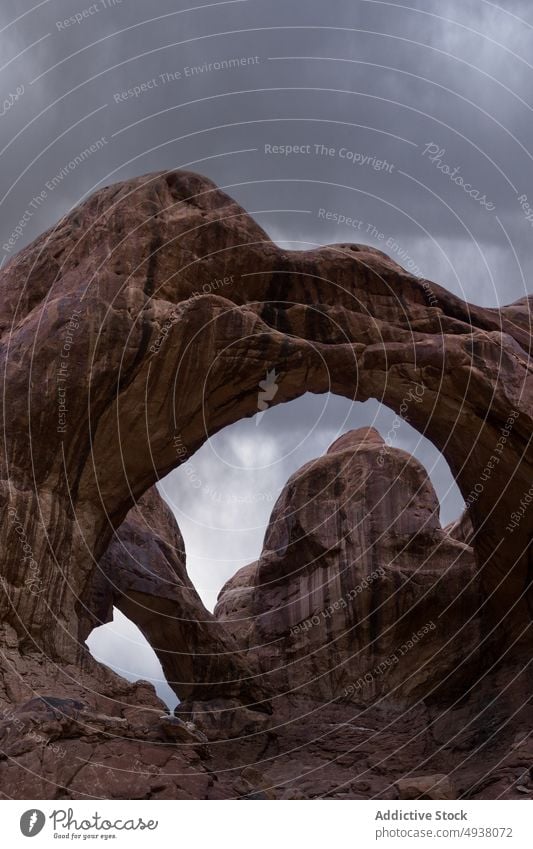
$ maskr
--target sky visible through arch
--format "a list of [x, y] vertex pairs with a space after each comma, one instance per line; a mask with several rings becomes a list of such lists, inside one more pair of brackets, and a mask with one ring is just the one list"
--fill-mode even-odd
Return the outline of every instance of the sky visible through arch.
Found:
[[427, 469], [441, 503], [441, 523], [446, 524], [459, 516], [464, 506], [464, 502], [447, 464], [440, 452], [431, 443], [388, 408], [376, 401], [356, 403], [334, 395], [315, 395], [308, 393], [301, 398], [230, 426], [209, 439], [189, 461], [171, 473], [159, 485], [159, 491], [173, 510], [185, 540], [189, 573], [206, 606], [212, 611], [220, 588], [238, 569], [259, 558], [265, 531], [273, 506], [288, 478], [310, 460], [322, 455], [339, 436], [349, 430], [368, 425], [375, 426], [391, 447], [402, 448], [417, 457]]
[[[307, 395], [231, 425], [209, 439], [189, 461], [168, 475], [159, 485], [160, 492], [173, 511], [185, 541], [188, 572], [207, 608], [213, 610], [221, 586], [239, 569], [259, 557], [266, 527], [274, 504], [288, 478], [308, 461], [322, 455], [336, 438], [348, 430], [366, 425], [375, 426], [391, 446], [408, 451], [422, 462], [431, 478], [441, 505], [441, 523], [446, 524], [461, 515], [464, 502], [443, 455], [430, 442], [388, 408], [376, 401], [357, 403], [332, 395]], [[133, 680], [138, 676], [153, 681], [161, 697], [172, 707], [176, 701], [164, 680], [159, 662], [137, 628], [116, 610], [115, 621], [94, 631], [89, 640], [91, 650], [96, 658], [111, 665], [121, 674]]]

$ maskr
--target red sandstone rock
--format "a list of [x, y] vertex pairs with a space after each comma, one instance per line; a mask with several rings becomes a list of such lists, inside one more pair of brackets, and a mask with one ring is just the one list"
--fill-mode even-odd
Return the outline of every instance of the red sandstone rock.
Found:
[[444, 685], [451, 691], [478, 663], [480, 589], [472, 548], [450, 537], [439, 525], [439, 502], [424, 468], [407, 453], [389, 448], [375, 429], [367, 428], [342, 435], [324, 456], [310, 462], [291, 477], [273, 509], [260, 561], [237, 574], [221, 592], [215, 613], [230, 628], [238, 641], [247, 644], [279, 691], [367, 704], [385, 695], [397, 700], [425, 698]]
[[187, 574], [183, 540], [173, 515], [154, 487], [143, 496], [119, 528], [93, 576], [91, 590], [85, 594], [87, 613], [92, 613], [83, 629], [84, 639], [95, 626], [111, 620], [113, 604], [140, 628], [160, 660], [166, 678], [180, 699], [209, 698], [224, 692], [228, 696], [239, 696], [248, 703], [266, 701], [266, 695], [254, 678], [251, 667], [229, 633], [203, 605]]
[[[206, 179], [186, 172], [153, 174], [101, 190], [17, 256], [0, 272], [0, 355], [4, 384], [2, 473], [0, 477], [2, 563], [0, 703], [1, 782], [15, 798], [226, 798], [238, 796], [241, 770], [259, 758], [269, 762], [265, 774], [276, 794], [345, 798], [395, 797], [394, 783], [415, 766], [417, 775], [451, 774], [458, 794], [497, 796], [523, 786], [523, 755], [512, 749], [513, 740], [532, 726], [524, 694], [530, 692], [530, 547], [533, 513], [520, 507], [533, 479], [529, 298], [498, 310], [471, 306], [432, 283], [412, 277], [381, 252], [362, 245], [335, 245], [303, 253], [280, 249], [238, 205]], [[342, 438], [333, 451], [296, 475], [278, 502], [260, 563], [233, 579], [221, 600], [233, 622], [200, 622], [201, 609], [182, 569], [173, 564], [172, 591], [168, 587], [164, 544], [131, 540], [131, 522], [121, 531], [129, 552], [103, 556], [133, 505], [161, 477], [193, 453], [211, 433], [258, 410], [258, 385], [273, 367], [280, 376], [274, 403], [327, 389], [356, 400], [378, 398], [423, 431], [446, 456], [470, 510], [456, 530], [439, 528], [432, 491], [416, 461], [392, 453], [381, 467], [376, 436]], [[209, 655], [230, 644], [230, 660], [199, 664], [199, 681], [180, 710], [204, 721], [214, 761], [207, 771], [194, 748], [177, 750], [158, 724], [162, 707], [150, 686], [127, 684], [91, 659], [83, 642], [94, 616], [105, 619], [112, 599], [134, 613], [161, 656], [184, 651], [172, 674], [181, 686], [191, 681], [191, 657], [204, 645]], [[413, 679], [393, 678], [360, 706], [335, 698], [350, 676], [381, 660], [419, 622], [441, 615], [450, 631], [449, 649], [441, 626], [417, 653], [418, 662], [437, 655], [436, 667], [419, 665], [410, 650], [405, 661]], [[285, 632], [340, 597], [373, 566], [372, 555], [387, 573], [348, 610], [333, 611], [326, 643], [315, 627], [290, 641]], [[87, 715], [60, 717], [22, 708], [38, 696], [82, 702]], [[100, 562], [118, 578], [112, 597], [94, 585]], [[194, 627], [162, 627], [161, 613], [168, 608], [178, 622], [190, 615]], [[325, 496], [304, 507], [311, 481], [325, 482]], [[330, 476], [332, 467], [353, 496], [345, 506]], [[466, 635], [462, 653], [477, 658], [477, 670], [470, 669], [459, 648], [459, 633]], [[234, 675], [242, 676], [245, 662], [251, 673], [236, 697]], [[247, 626], [236, 622], [235, 612], [254, 610]], [[368, 479], [344, 472], [345, 457]], [[380, 539], [364, 511], [369, 509], [384, 534]], [[463, 581], [462, 600], [445, 609]], [[63, 759], [49, 748], [56, 741], [66, 748]], [[260, 645], [261, 627], [277, 644]], [[158, 539], [176, 539], [177, 531], [168, 527]], [[289, 521], [293, 496], [299, 525]], [[265, 701], [272, 705], [272, 721], [264, 714]], [[394, 682], [403, 705], [388, 690]], [[151, 614], [139, 612], [149, 597]], [[225, 730], [214, 742], [217, 721]], [[283, 680], [293, 694], [282, 696]]]

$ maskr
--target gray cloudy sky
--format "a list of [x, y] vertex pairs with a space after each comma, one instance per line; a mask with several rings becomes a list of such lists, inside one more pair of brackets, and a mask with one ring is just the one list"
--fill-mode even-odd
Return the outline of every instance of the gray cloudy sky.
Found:
[[[532, 103], [533, 10], [528, 0], [506, 0], [504, 8], [486, 0], [390, 2], [375, 0], [235, 0], [228, 2], [101, 0], [3, 0], [0, 9], [1, 57], [0, 127], [1, 257], [3, 262], [97, 187], [156, 169], [187, 167], [210, 176], [251, 212], [274, 239], [291, 247], [343, 241], [367, 242], [387, 251], [398, 261], [476, 303], [494, 306], [524, 296], [531, 273], [531, 231], [527, 203], [533, 204], [531, 135]], [[225, 579], [240, 565], [257, 557], [272, 504], [289, 474], [322, 451], [342, 430], [374, 421], [385, 436], [393, 415], [375, 403], [351, 405], [343, 399], [308, 397], [217, 434], [186, 466], [167, 478], [162, 489], [175, 510], [186, 541], [191, 574], [209, 607]], [[446, 466], [432, 446], [404, 425], [397, 443], [416, 453], [432, 473], [446, 521], [459, 513], [461, 501]], [[119, 626], [113, 639], [100, 636], [100, 656], [121, 652]], [[99, 138], [101, 149], [73, 170], [68, 163]], [[300, 153], [285, 155], [270, 151], [273, 145], [300, 146]], [[341, 226], [320, 210], [355, 220], [355, 226]], [[216, 69], [216, 64], [237, 58], [248, 59], [240, 67]], [[61, 172], [63, 177], [51, 191], [46, 184]], [[140, 670], [145, 676], [154, 670], [152, 660]], [[469, 194], [448, 172], [468, 184]]]

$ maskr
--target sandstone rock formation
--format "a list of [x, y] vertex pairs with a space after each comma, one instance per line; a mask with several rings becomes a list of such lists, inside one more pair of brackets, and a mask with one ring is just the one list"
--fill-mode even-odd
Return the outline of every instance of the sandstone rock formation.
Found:
[[187, 574], [183, 539], [171, 512], [154, 487], [145, 494], [123, 522], [93, 574], [90, 590], [85, 592], [80, 627], [80, 640], [85, 640], [93, 628], [111, 620], [113, 605], [139, 627], [159, 658], [167, 681], [180, 698], [207, 698], [218, 693], [223, 681], [225, 694], [253, 699], [261, 696], [260, 688], [254, 685], [251, 668], [231, 636], [203, 605]]
[[290, 478], [273, 511], [259, 563], [234, 576], [220, 594], [215, 614], [231, 629], [239, 643], [247, 645], [278, 692], [294, 692], [329, 701], [339, 698], [367, 704], [391, 692], [397, 700], [426, 698], [445, 683], [448, 693], [478, 665], [480, 589], [472, 548], [450, 537], [440, 526], [438, 500], [425, 470], [414, 458], [402, 451], [390, 449], [374, 428], [344, 434], [322, 457], [309, 463]]
[[[277, 246], [239, 206], [209, 181], [185, 171], [150, 175], [101, 190], [12, 260], [0, 273], [0, 355], [3, 376], [1, 497], [2, 515], [0, 711], [0, 777], [16, 798], [111, 796], [201, 798], [245, 795], [249, 792], [342, 797], [396, 796], [398, 779], [446, 774], [458, 794], [523, 797], [525, 748], [512, 748], [532, 727], [527, 702], [531, 645], [531, 512], [526, 508], [533, 473], [530, 300], [497, 310], [471, 306], [431, 282], [414, 278], [378, 250], [345, 243], [307, 252], [288, 252]], [[325, 390], [359, 400], [375, 397], [417, 426], [445, 454], [468, 505], [468, 516], [453, 528], [440, 529], [433, 492], [417, 462], [393, 453], [380, 465], [381, 448], [374, 434], [343, 439], [325, 457], [296, 475], [277, 504], [260, 561], [235, 577], [221, 598], [218, 621], [206, 615], [185, 574], [178, 533], [147, 491], [220, 428], [258, 410], [258, 384], [273, 367], [281, 377], [274, 403]], [[108, 617], [110, 604], [121, 606], [147, 634], [181, 696], [180, 717], [191, 718], [210, 738], [208, 767], [194, 742], [181, 749], [160, 724], [161, 704], [146, 685], [129, 685], [92, 660], [83, 641], [91, 625]], [[338, 699], [339, 691], [389, 657], [396, 645], [436, 616], [451, 629], [449, 645], [439, 627], [407, 655], [414, 678], [400, 676], [400, 665], [371, 691]], [[325, 627], [286, 633], [329, 607], [383, 563], [385, 574], [325, 620]], [[34, 698], [68, 700], [60, 711], [35, 710]], [[161, 771], [154, 780], [121, 765], [135, 761]], [[305, 505], [307, 486], [324, 485], [324, 500]], [[260, 760], [256, 785], [241, 771]], [[65, 758], [51, 755], [50, 743], [64, 746]], [[423, 662], [438, 655], [436, 669]], [[352, 494], [345, 504], [339, 485]], [[73, 716], [72, 701], [85, 707]]]

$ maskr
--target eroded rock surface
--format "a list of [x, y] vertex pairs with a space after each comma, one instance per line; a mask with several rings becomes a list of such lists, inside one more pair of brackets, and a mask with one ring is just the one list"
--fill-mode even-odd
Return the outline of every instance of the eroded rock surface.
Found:
[[230, 634], [205, 607], [193, 586], [186, 571], [183, 539], [172, 513], [153, 487], [133, 507], [116, 533], [93, 575], [89, 590], [85, 593], [82, 611], [86, 614], [87, 622], [81, 622], [81, 637], [85, 639], [94, 627], [111, 620], [113, 605], [140, 628], [160, 660], [166, 679], [179, 698], [208, 698], [223, 692], [228, 696], [239, 696], [249, 702], [265, 699], [265, 694], [254, 677], [249, 663]]
[[479, 616], [481, 596], [473, 549], [449, 536], [440, 526], [438, 498], [424, 468], [410, 454], [389, 448], [376, 430], [369, 428], [347, 433], [333, 444], [325, 456], [312, 461], [291, 477], [274, 508], [259, 562], [240, 571], [221, 592], [215, 613], [242, 643], [246, 643], [279, 691], [291, 691], [328, 701], [340, 698], [368, 703], [392, 692], [396, 700], [426, 698], [443, 685], [450, 691], [479, 664], [480, 623]]
[[[234, 201], [209, 181], [187, 171], [149, 175], [101, 190], [12, 260], [0, 273], [0, 359], [3, 374], [1, 508], [0, 779], [15, 798], [137, 797], [205, 798], [272, 793], [347, 798], [396, 795], [398, 779], [445, 775], [457, 795], [525, 797], [528, 746], [514, 744], [528, 737], [531, 645], [531, 511], [522, 508], [533, 478], [530, 298], [498, 310], [471, 306], [427, 280], [415, 279], [381, 252], [363, 245], [334, 245], [303, 253], [280, 249]], [[294, 476], [276, 507], [260, 561], [232, 579], [221, 598], [218, 622], [205, 614], [185, 574], [177, 530], [147, 495], [140, 514], [128, 512], [159, 479], [192, 454], [211, 434], [258, 409], [258, 387], [270, 368], [280, 376], [274, 404], [311, 392], [332, 391], [352, 399], [377, 398], [406, 417], [444, 453], [468, 505], [468, 516], [453, 528], [440, 528], [433, 491], [418, 463], [402, 454], [384, 453], [375, 434], [342, 437], [327, 455]], [[91, 659], [83, 641], [92, 624], [107, 619], [112, 602], [123, 608], [145, 631], [185, 700], [179, 713], [209, 737], [210, 765], [199, 752], [185, 756], [158, 721], [163, 707], [147, 685], [129, 685]], [[384, 662], [414, 631], [432, 620], [437, 626], [405, 654], [402, 676], [400, 664], [344, 697], [343, 689]], [[41, 711], [40, 697], [83, 703], [85, 713]], [[382, 567], [385, 573], [323, 619], [321, 614]], [[130, 766], [136, 760], [160, 771], [153, 780]], [[49, 748], [56, 740], [68, 750], [62, 759]], [[311, 617], [320, 624], [293, 632]], [[242, 771], [257, 764], [258, 775]]]

